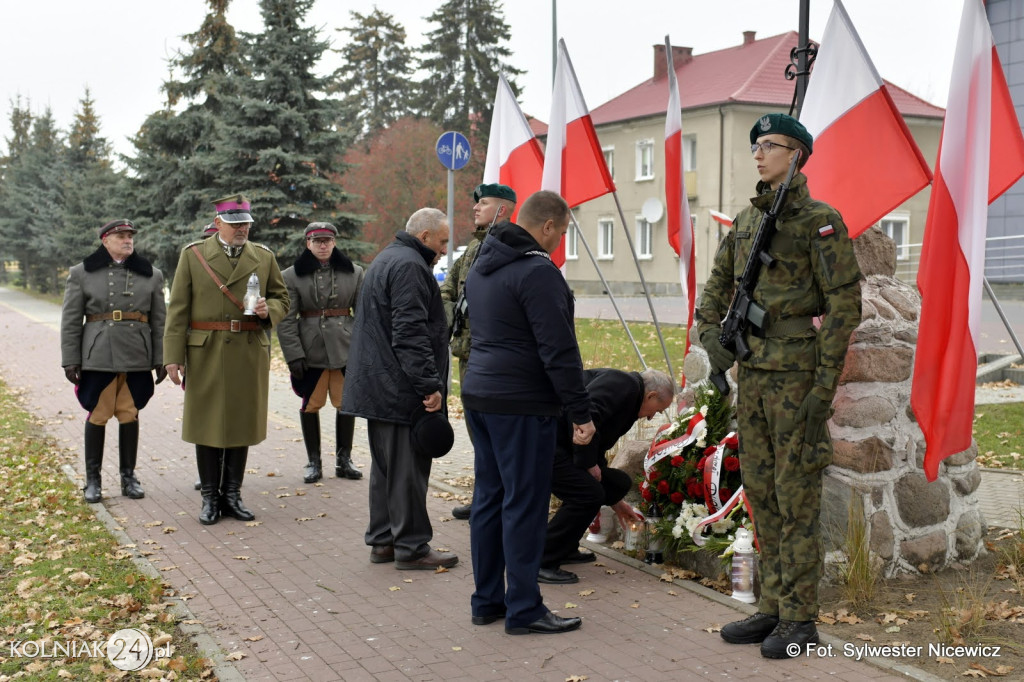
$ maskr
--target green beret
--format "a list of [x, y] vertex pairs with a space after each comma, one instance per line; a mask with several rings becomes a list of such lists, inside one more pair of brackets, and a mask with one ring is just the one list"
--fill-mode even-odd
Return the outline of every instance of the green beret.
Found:
[[754, 145], [759, 137], [770, 134], [779, 134], [788, 136], [802, 142], [807, 148], [809, 156], [813, 151], [813, 137], [798, 120], [788, 115], [779, 113], [771, 113], [760, 117], [750, 131], [750, 143]]
[[479, 184], [475, 189], [473, 196], [475, 202], [479, 202], [482, 197], [494, 197], [507, 200], [516, 203], [516, 194], [512, 188], [502, 184], [494, 183], [486, 184]]

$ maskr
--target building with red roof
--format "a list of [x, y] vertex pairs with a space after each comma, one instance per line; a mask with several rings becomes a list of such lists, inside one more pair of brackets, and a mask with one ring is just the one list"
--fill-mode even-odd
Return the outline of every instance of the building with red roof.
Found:
[[[710, 218], [710, 209], [733, 217], [749, 202], [758, 178], [750, 153], [749, 130], [758, 117], [769, 112], [789, 113], [796, 82], [785, 78], [791, 50], [799, 44], [796, 31], [757, 40], [753, 31], [746, 31], [738, 46], [694, 56], [690, 47], [672, 47], [680, 93], [684, 155], [689, 160], [685, 181], [695, 228], [697, 280], [700, 286], [708, 277], [716, 249], [724, 228]], [[619, 200], [651, 293], [679, 293], [678, 260], [667, 241], [665, 213], [664, 130], [669, 83], [663, 45], [654, 45], [652, 77], [591, 111], [591, 116], [615, 182]], [[601, 293], [603, 285], [580, 240], [585, 237], [614, 293], [639, 293], [640, 285], [613, 196], [607, 194], [574, 210], [582, 235], [571, 225], [567, 240], [566, 276], [578, 293]], [[889, 91], [927, 161], [936, 159], [944, 111], [888, 82]], [[901, 245], [921, 242], [929, 197], [929, 189], [920, 192], [880, 221], [880, 226]], [[539, 136], [547, 133], [540, 121], [530, 123]], [[905, 257], [907, 249], [898, 249], [898, 257]]]

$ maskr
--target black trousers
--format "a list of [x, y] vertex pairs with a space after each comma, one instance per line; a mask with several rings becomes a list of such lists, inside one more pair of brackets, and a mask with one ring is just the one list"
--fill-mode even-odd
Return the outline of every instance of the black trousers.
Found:
[[576, 550], [580, 539], [603, 505], [612, 505], [623, 499], [632, 485], [629, 475], [622, 471], [600, 464], [602, 476], [599, 482], [587, 471], [575, 465], [571, 454], [559, 448], [554, 455], [551, 492], [562, 501], [562, 505], [548, 524], [541, 566], [545, 568], [558, 568], [564, 558]]

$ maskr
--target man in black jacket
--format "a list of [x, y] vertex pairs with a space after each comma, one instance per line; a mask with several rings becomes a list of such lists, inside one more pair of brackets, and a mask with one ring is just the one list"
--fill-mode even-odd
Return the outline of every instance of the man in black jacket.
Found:
[[623, 499], [632, 485], [632, 479], [625, 472], [607, 466], [606, 452], [641, 419], [650, 419], [656, 414], [668, 408], [674, 396], [673, 382], [665, 372], [649, 369], [641, 373], [607, 369], [585, 370], [586, 386], [593, 406], [591, 414], [597, 433], [587, 445], [575, 445], [571, 442], [568, 425], [564, 425], [559, 431], [552, 475], [552, 494], [561, 500], [562, 504], [548, 525], [538, 582], [553, 584], [578, 583], [578, 575], [558, 568], [563, 563], [584, 563], [595, 559], [593, 552], [579, 552], [578, 541], [603, 504], [610, 506], [625, 524], [635, 520], [634, 511]]
[[432, 528], [426, 509], [426, 493], [432, 459], [414, 448], [412, 437], [413, 416], [421, 411], [432, 412], [444, 411], [449, 352], [448, 327], [439, 290], [431, 268], [447, 250], [449, 230], [446, 214], [434, 208], [422, 208], [410, 217], [405, 228], [374, 260], [365, 274], [349, 351], [341, 413], [366, 418], [372, 462], [369, 485], [369, 522], [364, 541], [372, 547], [370, 559], [374, 563], [394, 562], [397, 569], [432, 569], [455, 566], [458, 556], [431, 549]]
[[556, 617], [545, 607], [537, 583], [551, 487], [551, 471], [560, 414], [565, 410], [573, 426], [573, 442], [586, 445], [594, 435], [590, 402], [584, 383], [582, 363], [575, 336], [572, 293], [550, 257], [568, 228], [568, 204], [556, 192], [540, 191], [526, 200], [519, 214], [520, 225], [505, 222], [491, 228], [465, 284], [473, 322], [471, 330], [472, 350], [462, 391], [463, 404], [474, 435], [475, 481], [471, 527], [472, 557], [476, 589], [471, 599], [473, 624], [486, 625], [504, 617], [507, 634], [566, 632], [580, 627], [581, 619]]

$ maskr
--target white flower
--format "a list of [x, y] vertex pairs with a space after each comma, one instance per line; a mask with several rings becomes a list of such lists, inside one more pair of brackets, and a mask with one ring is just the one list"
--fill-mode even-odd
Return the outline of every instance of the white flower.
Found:
[[701, 406], [700, 411], [701, 415], [705, 417], [706, 419], [708, 412], [708, 405], [704, 404], [706, 405]]
[[728, 518], [723, 519], [711, 524], [712, 532], [716, 534], [720, 534], [725, 533], [733, 528], [735, 524], [733, 520]]

